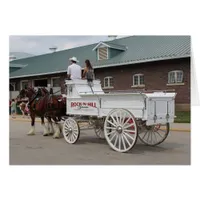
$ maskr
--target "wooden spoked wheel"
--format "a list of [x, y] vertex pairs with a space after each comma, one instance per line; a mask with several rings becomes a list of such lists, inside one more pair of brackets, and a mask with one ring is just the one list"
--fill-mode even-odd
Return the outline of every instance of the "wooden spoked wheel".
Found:
[[137, 125], [134, 117], [132, 113], [129, 111], [125, 109], [113, 109], [107, 116], [104, 123], [104, 131], [105, 137], [110, 147], [114, 150], [118, 152], [126, 152], [130, 150], [136, 144], [138, 132], [137, 134]]
[[169, 133], [169, 123], [163, 125], [161, 124], [159, 124], [151, 126], [145, 126], [142, 132], [140, 132], [138, 136], [141, 141], [145, 144], [150, 146], [154, 146], [162, 143], [167, 137]]
[[65, 120], [63, 126], [63, 135], [67, 143], [73, 144], [76, 143], [79, 138], [80, 134], [80, 129], [78, 124], [73, 118], [69, 118]]
[[94, 130], [98, 138], [103, 139], [105, 139], [104, 130], [104, 118], [100, 118], [102, 119], [97, 119], [94, 123]]

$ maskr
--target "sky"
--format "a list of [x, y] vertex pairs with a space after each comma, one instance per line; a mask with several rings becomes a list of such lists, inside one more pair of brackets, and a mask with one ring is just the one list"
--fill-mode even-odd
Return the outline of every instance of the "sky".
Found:
[[[108, 40], [108, 36], [106, 35], [104, 36], [10, 36], [9, 41], [9, 48], [10, 52], [23, 52], [32, 54], [36, 55], [48, 53], [50, 52], [49, 48], [53, 46], [56, 46], [58, 51], [60, 50], [69, 49], [74, 47], [81, 46], [98, 42]], [[123, 37], [125, 36], [117, 36], [117, 38]]]

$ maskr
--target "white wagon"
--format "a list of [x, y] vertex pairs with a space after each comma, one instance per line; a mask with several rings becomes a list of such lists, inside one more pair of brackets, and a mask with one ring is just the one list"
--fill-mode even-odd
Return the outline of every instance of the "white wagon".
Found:
[[114, 93], [104, 93], [99, 80], [94, 80], [92, 88], [89, 86], [86, 80], [71, 80], [65, 82], [67, 89], [67, 111], [66, 115], [69, 116], [64, 122], [63, 127], [63, 134], [65, 139], [68, 143], [73, 144], [78, 140], [80, 133], [80, 121], [84, 119], [88, 118], [89, 124], [93, 126], [97, 135], [101, 138], [105, 138], [110, 147], [116, 151], [121, 152], [127, 152], [135, 145], [138, 137], [144, 143], [148, 145], [157, 145], [163, 142], [169, 134], [169, 124], [174, 122], [175, 100], [176, 93], [157, 92], [145, 93], [138, 92], [132, 93], [122, 93], [118, 92]]

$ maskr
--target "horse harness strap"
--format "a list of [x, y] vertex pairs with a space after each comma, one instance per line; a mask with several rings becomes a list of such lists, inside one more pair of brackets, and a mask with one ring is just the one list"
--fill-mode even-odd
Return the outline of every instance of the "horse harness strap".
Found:
[[28, 104], [29, 105], [27, 105], [30, 110], [30, 105], [33, 101], [34, 102], [33, 107], [32, 109], [35, 110], [36, 108], [36, 104], [39, 100], [39, 97], [37, 96], [41, 96], [41, 92], [40, 88], [33, 98]]
[[[32, 100], [28, 102], [27, 106], [30, 110], [30, 104], [37, 98], [37, 94], [36, 93], [35, 98], [34, 96]], [[34, 101], [34, 105], [33, 109], [35, 109], [35, 103]]]
[[53, 94], [49, 95], [47, 103], [47, 107], [50, 109], [54, 108], [53, 107], [53, 95], [51, 95]]

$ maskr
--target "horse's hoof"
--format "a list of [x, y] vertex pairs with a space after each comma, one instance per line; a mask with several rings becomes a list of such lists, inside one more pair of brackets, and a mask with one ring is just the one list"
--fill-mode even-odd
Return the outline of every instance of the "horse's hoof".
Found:
[[43, 136], [49, 136], [49, 133], [45, 133], [47, 134], [43, 134]]
[[35, 135], [35, 133], [27, 133], [27, 135], [32, 136], [30, 135]]
[[59, 139], [59, 136], [53, 136], [54, 139]]

